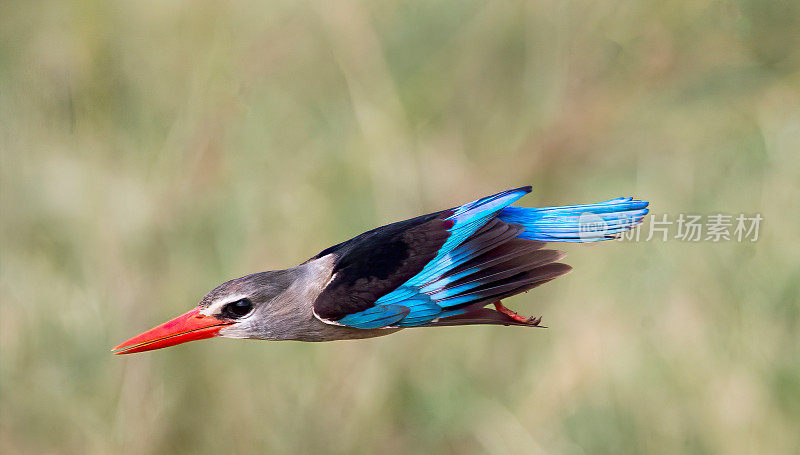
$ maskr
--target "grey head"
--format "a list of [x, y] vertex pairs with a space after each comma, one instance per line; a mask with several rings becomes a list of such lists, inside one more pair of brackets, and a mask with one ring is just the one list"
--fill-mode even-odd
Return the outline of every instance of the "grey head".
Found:
[[198, 305], [201, 314], [230, 322], [218, 332], [218, 336], [232, 338], [249, 338], [275, 340], [326, 341], [340, 339], [364, 338], [384, 335], [397, 330], [364, 330], [325, 323], [314, 315], [313, 303], [330, 279], [334, 257], [326, 256], [286, 270], [260, 272], [231, 280], [216, 287], [205, 296]]

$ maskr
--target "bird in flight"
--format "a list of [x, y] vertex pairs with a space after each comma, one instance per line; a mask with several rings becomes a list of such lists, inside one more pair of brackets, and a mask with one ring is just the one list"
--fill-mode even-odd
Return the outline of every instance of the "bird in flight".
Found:
[[194, 309], [123, 343], [112, 349], [114, 354], [126, 354], [156, 349], [215, 336], [275, 340], [326, 341], [375, 337], [393, 333], [405, 328], [484, 324], [540, 327], [541, 318], [524, 317], [502, 305], [502, 299], [527, 291], [570, 271], [571, 266], [558, 262], [565, 253], [544, 248], [546, 242], [590, 242], [611, 239], [639, 224], [647, 213], [648, 202], [626, 197], [593, 204], [537, 208], [518, 207], [511, 205], [532, 190], [527, 186], [501, 192], [457, 207], [382, 226], [324, 250], [296, 267], [283, 270], [260, 272], [225, 282], [208, 293]]

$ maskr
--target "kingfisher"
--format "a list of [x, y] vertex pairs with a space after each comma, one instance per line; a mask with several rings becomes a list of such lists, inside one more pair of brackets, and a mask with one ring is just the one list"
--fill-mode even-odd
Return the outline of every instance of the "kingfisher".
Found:
[[157, 349], [211, 337], [310, 341], [314, 342], [375, 337], [414, 327], [434, 327], [484, 324], [508, 326], [541, 327], [541, 317], [524, 317], [503, 305], [502, 300], [529, 290], [567, 273], [572, 267], [559, 261], [565, 256], [563, 252], [545, 248], [548, 242], [596, 242], [615, 238], [640, 224], [648, 212], [648, 202], [626, 196], [592, 204], [531, 208], [511, 205], [531, 191], [530, 185], [490, 195], [463, 205], [376, 228], [328, 248], [297, 266], [283, 270], [259, 272], [225, 282], [207, 293], [194, 309], [114, 347], [113, 354], [127, 354]]

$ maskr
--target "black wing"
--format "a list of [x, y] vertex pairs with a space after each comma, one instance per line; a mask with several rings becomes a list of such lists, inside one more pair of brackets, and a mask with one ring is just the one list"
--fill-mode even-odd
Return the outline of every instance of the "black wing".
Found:
[[453, 220], [446, 219], [452, 215], [452, 210], [445, 210], [373, 229], [347, 241], [323, 250], [314, 259], [333, 254], [335, 258], [331, 281], [314, 301], [314, 310], [320, 318], [334, 321], [351, 314], [371, 308], [379, 298], [395, 289], [418, 273], [435, 257], [450, 235], [449, 229], [454, 225]]

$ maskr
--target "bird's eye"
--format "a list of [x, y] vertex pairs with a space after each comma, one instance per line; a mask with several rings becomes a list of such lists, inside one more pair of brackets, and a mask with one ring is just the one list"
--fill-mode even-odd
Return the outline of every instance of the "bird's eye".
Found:
[[248, 299], [242, 299], [228, 304], [223, 307], [223, 315], [230, 318], [236, 319], [244, 316], [248, 314], [252, 309], [252, 302]]

